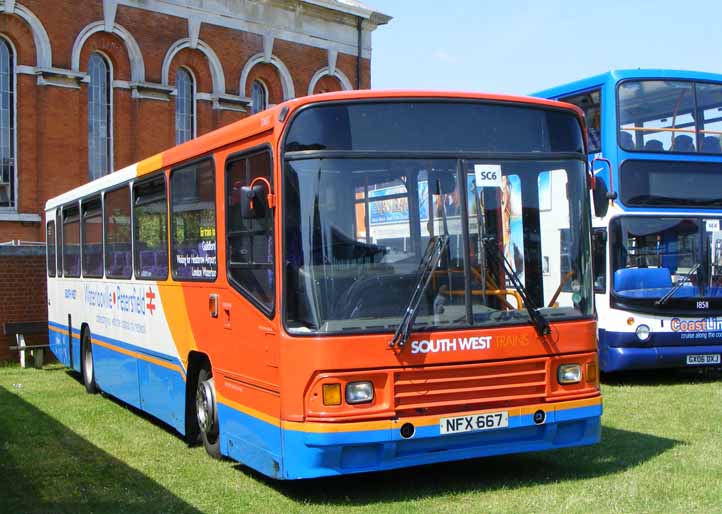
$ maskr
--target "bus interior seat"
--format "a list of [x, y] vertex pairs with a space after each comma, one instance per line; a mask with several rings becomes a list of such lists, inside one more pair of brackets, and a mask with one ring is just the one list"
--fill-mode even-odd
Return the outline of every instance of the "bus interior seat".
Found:
[[670, 272], [668, 268], [660, 267], [662, 268], [625, 268], [617, 270], [614, 275], [614, 282], [616, 291], [624, 291], [644, 289], [669, 288], [672, 287], [672, 280]]
[[684, 152], [695, 152], [695, 146], [692, 138], [688, 135], [680, 135], [675, 137], [673, 147], [673, 151]]
[[716, 137], [712, 136], [705, 136], [703, 140], [702, 147], [702, 151], [706, 153], [713, 153], [718, 154], [722, 153], [722, 148], [720, 144], [720, 140]]
[[646, 142], [644, 146], [644, 150], [647, 151], [661, 152], [664, 151], [664, 147], [662, 142], [658, 140], [654, 139], [651, 139]]
[[620, 144], [623, 149], [633, 150], [636, 148], [632, 134], [622, 131], [620, 134]]

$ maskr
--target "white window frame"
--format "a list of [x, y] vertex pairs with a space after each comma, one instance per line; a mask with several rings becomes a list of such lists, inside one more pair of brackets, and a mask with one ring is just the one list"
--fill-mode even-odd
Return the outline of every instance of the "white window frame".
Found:
[[[254, 114], [261, 112], [269, 108], [270, 106], [269, 90], [265, 82], [260, 79], [253, 79], [251, 86], [251, 113]], [[257, 83], [262, 89], [264, 93], [265, 99], [265, 106], [261, 109], [257, 110], [254, 101], [253, 89]]]
[[185, 66], [179, 66], [176, 71], [175, 87], [173, 93], [175, 96], [176, 105], [174, 111], [174, 122], [175, 144], [179, 144], [177, 136], [177, 125], [175, 124], [177, 120], [177, 104], [179, 96], [178, 83], [177, 77], [180, 70], [187, 72], [190, 78], [191, 82], [191, 136], [189, 140], [197, 137], [197, 81], [195, 75], [192, 70]]
[[[12, 117], [13, 123], [12, 127], [13, 147], [13, 198], [12, 205], [0, 207], [0, 215], [12, 215], [18, 212], [19, 195], [18, 170], [18, 150], [17, 139], [18, 128], [17, 105], [17, 53], [14, 43], [0, 33], [0, 40], [8, 45], [12, 59], [12, 69], [10, 70], [12, 74]], [[13, 220], [4, 216], [0, 221]]]
[[[106, 174], [101, 177], [114, 172], [114, 87], [113, 83], [114, 79], [114, 72], [111, 59], [103, 52], [95, 50], [90, 55], [96, 54], [100, 56], [108, 67], [108, 136], [109, 140], [108, 149], [108, 169]], [[89, 70], [88, 68], [88, 100], [86, 104], [89, 109], [91, 103], [89, 102], [91, 82]], [[90, 158], [88, 161], [88, 180], [94, 180], [90, 175]], [[88, 147], [90, 140], [90, 128], [88, 119]]]

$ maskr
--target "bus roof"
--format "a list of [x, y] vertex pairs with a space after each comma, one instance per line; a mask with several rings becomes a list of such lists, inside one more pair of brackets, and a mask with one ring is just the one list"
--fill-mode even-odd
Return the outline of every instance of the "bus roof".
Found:
[[[390, 91], [366, 90], [356, 90], [328, 93], [302, 97], [286, 101], [266, 110], [220, 128], [123, 168], [50, 199], [46, 203], [45, 210], [53, 209], [65, 203], [109, 189], [138, 177], [191, 160], [205, 154], [246, 138], [274, 130], [281, 130], [285, 122], [289, 120], [293, 112], [304, 106], [311, 104], [347, 100], [411, 98], [465, 99], [523, 104], [534, 106], [560, 108], [572, 111], [581, 118], [583, 114], [579, 108], [570, 104], [543, 99], [521, 96], [467, 92], [394, 90]], [[287, 109], [287, 114], [281, 122], [279, 115], [283, 109]]]
[[586, 90], [606, 84], [614, 84], [619, 81], [625, 79], [652, 79], [656, 78], [661, 79], [680, 79], [722, 82], [722, 75], [704, 72], [682, 70], [660, 69], [627, 69], [623, 70], [611, 70], [605, 73], [582, 79], [533, 93], [533, 96], [544, 98], [557, 98]]

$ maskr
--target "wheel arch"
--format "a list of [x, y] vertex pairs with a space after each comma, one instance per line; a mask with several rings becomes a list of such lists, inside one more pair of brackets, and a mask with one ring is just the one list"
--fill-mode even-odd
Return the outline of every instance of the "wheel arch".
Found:
[[213, 367], [209, 356], [203, 352], [192, 350], [188, 355], [186, 375], [185, 416], [185, 437], [189, 445], [198, 444], [200, 433], [195, 415], [195, 392], [197, 387], [199, 371], [206, 365], [212, 371]]

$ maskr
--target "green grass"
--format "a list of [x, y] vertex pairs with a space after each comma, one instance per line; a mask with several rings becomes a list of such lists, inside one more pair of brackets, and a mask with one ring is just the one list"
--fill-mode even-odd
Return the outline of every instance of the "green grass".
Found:
[[93, 513], [168, 512], [181, 513], [350, 512], [429, 513], [464, 512], [603, 512], [722, 513], [722, 383], [720, 373], [649, 373], [618, 378], [604, 385], [603, 443], [592, 447], [466, 461], [373, 474], [289, 483], [271, 481], [233, 462], [210, 460], [201, 448], [189, 448], [170, 429], [104, 396], [88, 396], [74, 375], [55, 365], [41, 370], [22, 370], [13, 366], [0, 366], [0, 513]]

